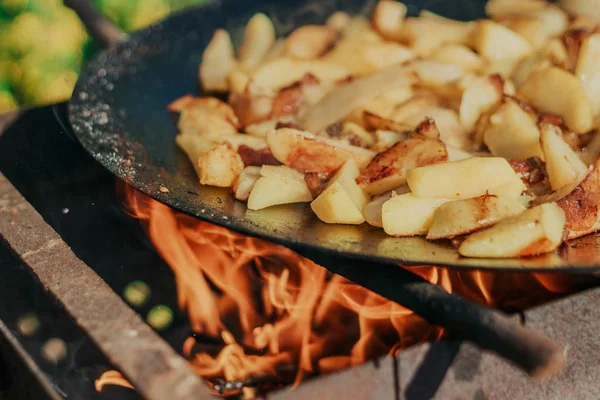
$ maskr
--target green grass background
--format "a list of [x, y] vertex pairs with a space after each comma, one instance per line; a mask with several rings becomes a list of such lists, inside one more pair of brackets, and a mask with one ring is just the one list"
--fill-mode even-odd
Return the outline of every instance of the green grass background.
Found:
[[[0, 113], [19, 107], [33, 107], [67, 100], [70, 96], [80, 70], [87, 59], [99, 50], [99, 45], [89, 38], [75, 13], [62, 5], [62, 0], [0, 0]], [[204, 3], [208, 0], [91, 0], [101, 11], [127, 32], [139, 29], [179, 9], [192, 5]]]

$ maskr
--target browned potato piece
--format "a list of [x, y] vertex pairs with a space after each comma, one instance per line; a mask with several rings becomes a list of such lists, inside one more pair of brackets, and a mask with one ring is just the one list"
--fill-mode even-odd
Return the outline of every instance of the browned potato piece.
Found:
[[562, 242], [563, 229], [565, 224], [565, 216], [563, 210], [555, 203], [548, 203], [530, 209], [521, 214], [506, 219], [494, 226], [470, 235], [461, 245], [458, 250], [461, 255], [468, 257], [491, 258], [508, 258], [533, 256], [550, 252], [556, 249]]
[[259, 210], [270, 207], [280, 205], [287, 204], [308, 202], [312, 201], [312, 196], [304, 180], [304, 176], [300, 173], [285, 166], [263, 166], [260, 170], [261, 177], [256, 181], [248, 199], [248, 208], [251, 210]]
[[403, 3], [392, 0], [380, 0], [374, 11], [373, 20], [373, 25], [376, 31], [387, 40], [398, 40], [402, 39], [402, 25], [407, 12], [407, 8]]
[[285, 165], [304, 173], [311, 172], [331, 174], [339, 169], [347, 160], [353, 159], [361, 169], [376, 155], [373, 151], [354, 146], [348, 145], [342, 142], [329, 139], [293, 129], [283, 128], [268, 133], [267, 142], [275, 158]]
[[501, 77], [497, 75], [491, 75], [491, 76], [475, 79], [468, 84], [463, 94], [459, 110], [459, 114], [460, 120], [464, 128], [468, 131], [472, 131], [481, 116], [495, 107], [502, 100], [503, 94], [503, 81]]
[[483, 57], [491, 61], [518, 60], [522, 59], [532, 53], [532, 46], [520, 35], [501, 25], [490, 20], [480, 20], [477, 24], [477, 28], [473, 36], [475, 41], [474, 46], [478, 53]]
[[215, 31], [210, 42], [204, 51], [201, 65], [199, 71], [200, 81], [204, 90], [211, 91], [226, 91], [229, 89], [228, 78], [229, 74], [233, 71], [237, 63], [235, 57], [234, 49], [228, 32], [221, 29]]
[[536, 118], [525, 111], [514, 100], [508, 99], [490, 116], [488, 126], [484, 133], [484, 142], [493, 155], [506, 158], [512, 160], [522, 160], [536, 156], [543, 158], [543, 154], [540, 145], [540, 135]]
[[406, 172], [410, 169], [426, 165], [438, 163], [446, 161], [448, 156], [444, 144], [439, 140], [416, 136], [396, 144], [386, 151], [377, 155], [362, 173], [357, 180], [360, 186], [367, 192], [374, 195], [380, 194], [400, 186], [406, 182]]
[[197, 173], [201, 184], [220, 187], [232, 187], [238, 178], [244, 168], [244, 164], [235, 149], [230, 145], [226, 143], [216, 143], [207, 138], [195, 136], [183, 135], [178, 135], [176, 138], [178, 146], [185, 151], [192, 162]]
[[260, 172], [260, 167], [256, 166], [250, 166], [245, 168], [240, 175], [233, 188], [234, 190], [234, 195], [237, 200], [243, 201], [247, 201], [253, 188], [255, 184], [261, 177]]
[[317, 58], [323, 55], [334, 43], [337, 39], [337, 32], [332, 28], [326, 26], [314, 25], [306, 25], [295, 30], [287, 39], [285, 43], [285, 54], [290, 57], [295, 59], [308, 60]]
[[240, 63], [244, 69], [249, 70], [260, 64], [275, 43], [275, 29], [270, 19], [265, 14], [257, 13], [249, 20], [244, 33], [244, 38], [238, 52]]
[[471, 233], [493, 225], [504, 219], [521, 213], [525, 211], [525, 207], [516, 199], [487, 195], [475, 198], [455, 201], [446, 203], [439, 207], [434, 215], [433, 220], [428, 232], [427, 239], [434, 240], [446, 238], [453, 238], [457, 236]]
[[368, 111], [363, 111], [363, 118], [364, 124], [367, 129], [389, 131], [398, 133], [402, 133], [412, 131], [412, 127], [409, 125], [394, 121], [394, 120], [384, 118], [377, 115]]
[[583, 85], [592, 103], [593, 111], [594, 115], [600, 115], [600, 32], [587, 36], [583, 41], [580, 49], [575, 72], [576, 76], [583, 82]]
[[549, 202], [555, 202], [564, 210], [566, 219], [565, 228], [566, 238], [570, 240], [587, 234], [595, 230], [594, 226], [600, 215], [599, 209], [600, 203], [600, 163], [597, 162], [591, 171], [583, 178], [576, 181], [572, 184], [564, 187], [551, 195], [546, 201]]
[[519, 90], [519, 97], [539, 111], [555, 114], [561, 117], [572, 131], [578, 133], [588, 133], [593, 127], [593, 109], [592, 104], [581, 81], [571, 73], [555, 67], [552, 67], [532, 72]]
[[576, 181], [587, 173], [587, 167], [578, 156], [564, 140], [560, 128], [546, 122], [542, 122], [540, 129], [540, 142], [545, 158], [546, 164], [546, 168], [551, 186], [553, 190], [557, 190]]
[[520, 177], [513, 169], [506, 159], [497, 157], [473, 157], [464, 160], [425, 166], [408, 170], [405, 176], [412, 193], [420, 197], [440, 197], [452, 199], [465, 199], [477, 197], [487, 194], [493, 194], [498, 196], [518, 198], [526, 188]]

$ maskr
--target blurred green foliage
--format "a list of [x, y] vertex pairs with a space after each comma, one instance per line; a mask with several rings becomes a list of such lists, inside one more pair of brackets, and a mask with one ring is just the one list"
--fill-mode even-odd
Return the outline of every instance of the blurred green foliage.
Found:
[[[0, 0], [0, 113], [21, 106], [36, 106], [67, 100], [70, 96], [79, 72], [86, 60], [99, 50], [99, 45], [89, 38], [83, 26], [74, 12], [63, 6], [62, 0]], [[91, 0], [99, 9], [126, 31], [134, 31], [164, 17], [174, 11], [192, 5], [206, 3], [208, 0]]]

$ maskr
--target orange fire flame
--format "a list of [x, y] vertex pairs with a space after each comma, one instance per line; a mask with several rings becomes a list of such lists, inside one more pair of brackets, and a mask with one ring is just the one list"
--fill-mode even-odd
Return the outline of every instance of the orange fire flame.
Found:
[[[274, 381], [297, 384], [307, 377], [329, 373], [359, 364], [382, 355], [396, 353], [401, 349], [421, 342], [438, 339], [444, 334], [442, 329], [428, 324], [413, 312], [324, 269], [284, 247], [245, 236], [180, 213], [140, 193], [128, 186], [123, 185], [120, 189], [124, 196], [124, 208], [131, 216], [140, 220], [158, 251], [175, 273], [179, 306], [186, 311], [194, 332], [218, 340], [221, 344], [216, 350], [190, 336], [185, 342], [182, 351], [196, 373], [208, 380], [240, 381], [265, 376]], [[411, 272], [471, 300], [494, 307], [521, 309], [542, 303], [575, 290], [577, 282], [559, 274], [522, 273], [460, 272], [428, 266], [410, 268]], [[128, 384], [121, 376], [110, 370], [96, 382], [99, 391], [106, 384]]]

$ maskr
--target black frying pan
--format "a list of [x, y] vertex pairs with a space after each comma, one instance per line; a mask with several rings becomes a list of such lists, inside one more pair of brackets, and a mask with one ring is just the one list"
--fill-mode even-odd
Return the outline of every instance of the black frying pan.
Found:
[[[176, 209], [230, 229], [284, 245], [337, 273], [389, 299], [407, 307], [433, 324], [441, 325], [460, 338], [469, 340], [514, 362], [533, 376], [549, 376], [558, 372], [566, 363], [563, 348], [548, 338], [529, 329], [502, 314], [462, 299], [394, 265], [430, 264], [459, 269], [580, 272], [588, 274], [600, 270], [600, 244], [595, 236], [584, 237], [554, 254], [529, 259], [487, 260], [461, 258], [452, 247], [418, 238], [392, 238], [369, 226], [337, 226], [320, 223], [307, 205], [288, 205], [255, 212], [247, 210], [244, 204], [235, 200], [228, 190], [201, 186], [187, 157], [175, 145], [176, 125], [165, 109], [171, 101], [198, 88], [197, 72], [203, 50], [215, 29], [225, 27], [232, 35], [235, 43], [239, 43], [246, 22], [254, 12], [265, 12], [273, 19], [280, 35], [287, 35], [297, 26], [310, 23], [322, 23], [334, 11], [343, 10], [353, 14], [368, 13], [375, 4], [375, 0], [311, 0], [300, 2], [292, 0], [252, 0], [222, 1], [209, 6], [188, 10], [126, 37], [89, 6], [88, 0], [65, 0], [83, 19], [91, 33], [109, 48], [93, 59], [81, 75], [69, 105], [69, 119], [74, 132], [85, 149], [114, 174], [144, 193]], [[410, 13], [415, 15], [421, 7], [457, 19], [471, 20], [483, 16], [485, 0], [445, 1], [406, 0]], [[168, 193], [161, 191], [159, 187], [167, 187]]]
[[[176, 124], [165, 108], [174, 99], [191, 92], [198, 93], [198, 68], [203, 50], [215, 29], [224, 28], [230, 32], [235, 42], [239, 43], [245, 23], [254, 12], [266, 12], [274, 21], [280, 35], [287, 35], [294, 27], [309, 23], [323, 23], [333, 11], [343, 10], [353, 14], [368, 12], [375, 2], [360, 0], [310, 0], [301, 2], [292, 0], [220, 1], [209, 6], [187, 10], [133, 34], [93, 59], [81, 75], [69, 105], [70, 121], [75, 134], [87, 151], [112, 172], [142, 192], [176, 209], [239, 232], [258, 237], [298, 250], [350, 256], [364, 261], [410, 265], [427, 264], [459, 268], [560, 271], [589, 273], [600, 269], [600, 244], [595, 236], [585, 237], [553, 254], [532, 258], [500, 260], [462, 258], [449, 244], [433, 243], [421, 238], [393, 238], [366, 224], [359, 226], [328, 225], [319, 221], [306, 204], [282, 206], [259, 211], [250, 211], [226, 189], [201, 186], [187, 157], [175, 146]], [[426, 1], [411, 0], [406, 3], [413, 14], [423, 7], [450, 17], [469, 20], [484, 16], [484, 0]], [[120, 34], [113, 29], [99, 29], [108, 43]], [[168, 193], [160, 192], [159, 186], [167, 187]]]

